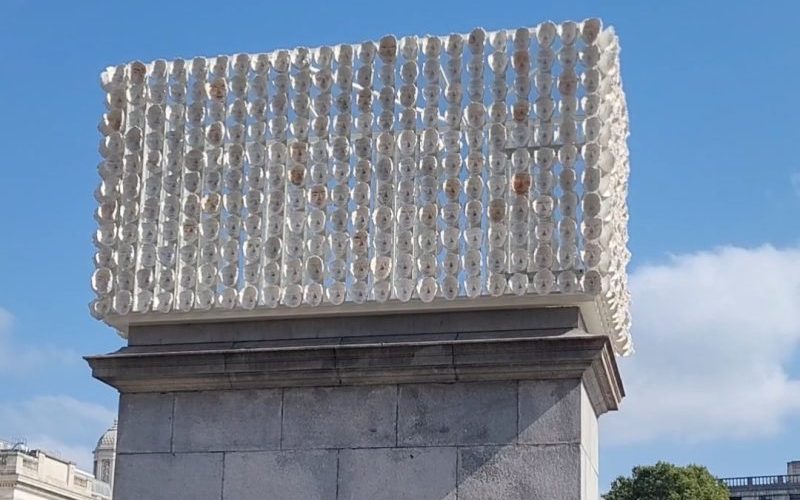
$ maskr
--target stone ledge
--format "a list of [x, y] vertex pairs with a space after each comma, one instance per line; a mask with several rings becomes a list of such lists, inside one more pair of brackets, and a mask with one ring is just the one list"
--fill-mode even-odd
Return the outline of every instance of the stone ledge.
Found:
[[365, 315], [341, 314], [325, 317], [286, 317], [280, 318], [219, 321], [194, 321], [178, 323], [152, 324], [131, 326], [128, 333], [128, 345], [153, 347], [180, 344], [228, 345], [237, 348], [252, 343], [268, 341], [274, 344], [293, 345], [321, 342], [364, 343], [380, 337], [410, 336], [435, 339], [450, 338], [496, 337], [511, 335], [554, 335], [556, 330], [568, 331], [576, 328], [586, 331], [580, 308], [575, 306], [434, 312], [422, 310], [412, 312]]
[[94, 376], [124, 393], [242, 389], [285, 387], [420, 383], [430, 382], [445, 383], [494, 380], [534, 380], [582, 378], [597, 416], [617, 409], [624, 393], [609, 339], [605, 336], [590, 336], [578, 329], [557, 337], [488, 338], [472, 340], [450, 340], [307, 345], [303, 347], [256, 347], [238, 348], [201, 346], [182, 344], [152, 350], [131, 347], [106, 355], [86, 357]]

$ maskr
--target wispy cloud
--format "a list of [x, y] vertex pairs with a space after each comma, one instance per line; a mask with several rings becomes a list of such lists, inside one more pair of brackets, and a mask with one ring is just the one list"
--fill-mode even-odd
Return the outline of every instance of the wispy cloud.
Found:
[[0, 306], [0, 374], [6, 376], [21, 377], [39, 370], [43, 367], [54, 364], [73, 365], [80, 362], [80, 355], [71, 349], [52, 345], [33, 345], [18, 342], [13, 335], [15, 320], [14, 316], [7, 310]]
[[0, 307], [0, 336], [7, 334], [11, 330], [14, 318], [12, 314], [4, 308]]
[[[101, 405], [83, 401], [68, 395], [57, 394], [53, 395], [31, 395], [21, 400], [0, 399], [0, 438], [10, 440], [24, 440], [29, 447], [45, 449], [66, 459], [74, 461], [82, 468], [91, 471], [93, 446], [103, 431], [110, 426], [116, 415], [114, 411]], [[71, 365], [80, 361], [80, 357], [74, 351], [53, 346], [46, 346], [17, 342], [13, 335], [16, 321], [13, 315], [6, 309], [0, 307], [0, 376], [8, 383], [24, 383], [23, 378], [32, 372], [39, 373], [55, 365]]]
[[4, 439], [24, 439], [29, 447], [44, 449], [75, 462], [82, 468], [91, 470], [92, 460], [92, 448], [96, 441], [111, 424], [116, 416], [113, 410], [98, 404], [82, 401], [66, 395], [47, 395], [33, 397], [23, 401], [13, 402], [4, 402], [0, 407], [0, 431]]
[[634, 333], [638, 352], [629, 359], [621, 360], [621, 368], [628, 395], [620, 412], [601, 419], [607, 444], [664, 440], [697, 442], [774, 436], [783, 430], [788, 418], [800, 415], [800, 379], [791, 377], [788, 365], [800, 344], [800, 323], [796, 320], [800, 306], [800, 248], [784, 249], [764, 246], [753, 249], [727, 247], [707, 252], [674, 256], [667, 264], [644, 266], [632, 274], [631, 284], [634, 301]]

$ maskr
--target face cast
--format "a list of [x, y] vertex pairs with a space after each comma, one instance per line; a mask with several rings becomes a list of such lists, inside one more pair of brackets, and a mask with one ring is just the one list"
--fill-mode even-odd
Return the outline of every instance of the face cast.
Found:
[[558, 54], [558, 58], [564, 67], [574, 68], [577, 62], [578, 57], [578, 53], [577, 49], [573, 46], [564, 46], [559, 50]]
[[461, 190], [461, 184], [460, 180], [456, 177], [452, 177], [445, 180], [442, 188], [445, 195], [449, 200], [457, 200]]
[[291, 77], [292, 85], [295, 92], [299, 94], [305, 94], [308, 92], [311, 85], [311, 75], [308, 69], [303, 70], [299, 71]]
[[595, 18], [585, 20], [582, 24], [581, 36], [584, 42], [588, 44], [594, 43], [602, 29], [602, 24], [600, 20]]
[[220, 122], [215, 122], [208, 126], [208, 130], [206, 133], [206, 139], [210, 145], [214, 147], [218, 147], [222, 145], [222, 142], [225, 137], [225, 126]]
[[300, 47], [295, 50], [292, 56], [292, 63], [295, 68], [299, 69], [303, 69], [309, 66], [311, 57], [309, 49], [305, 47]]
[[416, 80], [419, 71], [417, 63], [414, 61], [408, 61], [403, 64], [400, 71], [401, 75], [401, 79], [406, 83], [412, 83]]
[[143, 84], [145, 80], [147, 69], [143, 63], [137, 61], [130, 64], [129, 72], [131, 84]]
[[[351, 248], [354, 254], [359, 255], [365, 255], [367, 251], [368, 243], [368, 235], [366, 231], [358, 231], [352, 236], [351, 243]], [[364, 263], [367, 268], [369, 263]]]
[[233, 69], [235, 73], [241, 74], [245, 74], [248, 72], [250, 65], [250, 57], [246, 54], [238, 54], [234, 56]]
[[323, 46], [316, 51], [314, 55], [315, 62], [321, 67], [326, 68], [330, 67], [334, 58], [334, 51], [331, 47], [327, 46]]
[[284, 73], [288, 72], [291, 62], [291, 58], [289, 52], [285, 50], [282, 50], [273, 56], [272, 66], [275, 71], [279, 73]]
[[393, 217], [392, 209], [386, 206], [381, 206], [376, 209], [373, 218], [374, 223], [379, 229], [386, 230], [390, 229]]
[[416, 58], [418, 54], [418, 40], [416, 36], [407, 36], [402, 38], [400, 44], [400, 50], [403, 57], [407, 60], [417, 59]]
[[414, 220], [414, 209], [412, 205], [404, 205], [399, 207], [397, 216], [398, 224], [399, 228], [403, 230], [409, 230], [412, 228]]
[[266, 54], [257, 54], [251, 61], [251, 66], [254, 72], [259, 75], [263, 75], [267, 73], [269, 69], [269, 56]]
[[226, 97], [227, 89], [227, 85], [226, 81], [222, 78], [216, 78], [212, 83], [208, 85], [208, 94], [210, 98], [223, 103]]
[[515, 51], [512, 57], [512, 63], [513, 67], [518, 74], [528, 74], [531, 68], [531, 64], [530, 53], [527, 51], [521, 51], [517, 50], [519, 51]]
[[597, 140], [600, 134], [602, 128], [602, 124], [600, 120], [596, 117], [591, 117], [584, 121], [583, 125], [584, 131], [585, 136], [587, 141], [592, 141]]
[[531, 34], [529, 29], [525, 28], [520, 28], [515, 31], [514, 36], [514, 46], [515, 50], [528, 50], [531, 40]]
[[454, 33], [449, 35], [447, 40], [446, 47], [447, 54], [451, 57], [459, 58], [463, 49], [464, 45], [464, 41], [462, 35]]
[[352, 66], [353, 62], [353, 50], [352, 46], [348, 45], [341, 45], [337, 47], [336, 53], [337, 61], [340, 66]]
[[598, 70], [592, 69], [584, 72], [582, 76], [582, 83], [587, 93], [593, 93], [597, 91], [600, 83], [600, 75]]
[[482, 53], [485, 42], [486, 36], [486, 32], [481, 28], [476, 28], [469, 33], [467, 44], [470, 51], [473, 55]]
[[176, 59], [169, 64], [169, 68], [171, 77], [177, 80], [185, 80], [186, 74], [186, 62], [182, 59]]
[[514, 192], [518, 195], [527, 195], [529, 191], [531, 185], [531, 181], [530, 174], [526, 173], [516, 173], [512, 179], [512, 188]]
[[243, 147], [239, 144], [231, 144], [228, 148], [226, 153], [227, 155], [227, 160], [230, 166], [235, 169], [241, 168], [243, 164], [244, 156], [244, 151]]
[[490, 221], [497, 223], [503, 222], [505, 220], [506, 210], [506, 203], [504, 199], [498, 198], [490, 201], [488, 209], [488, 214]]
[[508, 63], [509, 59], [507, 53], [498, 51], [490, 54], [488, 58], [488, 62], [494, 74], [504, 74], [506, 70]]
[[441, 41], [438, 37], [430, 36], [425, 39], [424, 45], [424, 52], [427, 58], [438, 58], [441, 52], [442, 45]]
[[490, 39], [490, 43], [495, 51], [502, 52], [506, 51], [506, 47], [508, 40], [508, 32], [504, 30], [500, 30], [491, 35]]
[[555, 25], [551, 22], [547, 22], [540, 24], [537, 30], [537, 38], [539, 45], [543, 47], [547, 47], [551, 46], [557, 34], [557, 30]]
[[446, 101], [452, 104], [454, 103], [458, 103], [462, 100], [463, 92], [460, 82], [451, 82], [447, 87], [445, 91], [445, 97]]
[[[410, 255], [413, 251], [413, 235], [412, 231], [408, 230], [403, 231], [398, 233], [397, 238], [397, 251], [404, 257], [407, 255], [410, 259]], [[400, 260], [397, 266], [398, 270], [403, 268], [400, 263], [404, 260]]]
[[530, 110], [530, 106], [529, 102], [524, 100], [520, 100], [515, 103], [512, 107], [512, 116], [514, 121], [520, 123], [527, 123], [528, 118]]
[[363, 63], [367, 64], [371, 64], [374, 60], [377, 52], [377, 48], [374, 42], [370, 41], [367, 41], [362, 43], [359, 49], [359, 58]]

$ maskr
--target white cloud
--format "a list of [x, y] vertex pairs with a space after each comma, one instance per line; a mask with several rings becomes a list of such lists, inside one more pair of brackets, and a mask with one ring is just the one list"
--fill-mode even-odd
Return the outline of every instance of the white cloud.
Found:
[[81, 468], [91, 471], [92, 463], [92, 449], [97, 440], [116, 418], [116, 412], [101, 405], [83, 401], [65, 395], [36, 396], [24, 401], [16, 402], [7, 401], [0, 405], [0, 431], [3, 439], [24, 440], [29, 447], [47, 450], [69, 460], [75, 461]]
[[[66, 395], [37, 395], [21, 401], [0, 399], [0, 438], [8, 440], [24, 440], [29, 447], [43, 449], [76, 463], [82, 468], [91, 472], [93, 447], [99, 437], [111, 424], [116, 417], [116, 412], [101, 405], [85, 402]], [[12, 333], [15, 322], [13, 315], [5, 309], [0, 308], [0, 377], [7, 383], [24, 383], [23, 378], [31, 374], [36, 375], [56, 364], [69, 365], [80, 362], [80, 356], [72, 350], [50, 345], [21, 344], [14, 340]]]
[[0, 373], [4, 376], [23, 376], [36, 372], [44, 367], [54, 364], [71, 365], [79, 363], [81, 359], [80, 355], [71, 349], [50, 345], [39, 345], [21, 344], [13, 339], [13, 329], [15, 322], [13, 315], [5, 309], [0, 306]]
[[11, 313], [4, 308], [0, 307], [0, 335], [3, 335], [10, 331], [13, 323], [13, 317]]
[[609, 444], [644, 442], [660, 439], [694, 442], [721, 439], [743, 439], [777, 435], [782, 431], [788, 418], [800, 416], [800, 379], [793, 377], [787, 368], [800, 345], [800, 248], [785, 249], [764, 246], [753, 249], [727, 247], [708, 252], [674, 256], [666, 264], [643, 266], [631, 275], [636, 355], [619, 361], [627, 394], [619, 413], [606, 415], [601, 421], [604, 429], [604, 441]]

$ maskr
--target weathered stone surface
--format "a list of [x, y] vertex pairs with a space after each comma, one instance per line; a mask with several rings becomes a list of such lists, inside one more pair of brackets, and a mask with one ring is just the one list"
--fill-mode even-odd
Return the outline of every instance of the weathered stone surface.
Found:
[[581, 458], [581, 500], [599, 500], [599, 484], [598, 471], [591, 462], [590, 458], [582, 447]]
[[283, 438], [282, 445], [283, 449], [338, 448], [394, 446], [396, 425], [396, 385], [374, 386], [327, 387], [308, 389], [286, 389], [284, 396]]
[[580, 443], [581, 434], [581, 381], [577, 379], [557, 380], [529, 381], [520, 381], [519, 386], [519, 442], [529, 444]]
[[455, 372], [452, 365], [453, 358], [451, 345], [446, 343], [442, 344], [433, 343], [409, 344], [398, 343], [388, 350], [386, 345], [374, 346], [363, 346], [351, 345], [341, 346], [336, 350], [337, 372], [343, 385], [368, 383], [373, 384], [387, 384], [409, 382], [455, 381]]
[[176, 393], [175, 398], [173, 450], [177, 452], [253, 450], [276, 449], [280, 447], [281, 419], [281, 390], [266, 390], [243, 391], [209, 391]]
[[261, 348], [235, 349], [224, 353], [228, 380], [233, 388], [256, 388], [329, 385], [332, 381], [338, 384], [335, 349], [312, 345], [302, 349], [286, 348], [267, 349]]
[[93, 369], [93, 375], [125, 393], [177, 391], [221, 390], [411, 383], [446, 383], [499, 380], [535, 380], [583, 378], [597, 416], [616, 408], [624, 395], [608, 336], [590, 336], [577, 330], [570, 335], [517, 338], [425, 341], [418, 343], [398, 341], [382, 343], [370, 337], [363, 343], [339, 343], [325, 348], [311, 338], [309, 345], [292, 347], [258, 346], [210, 349], [206, 343], [199, 351], [193, 343], [153, 347], [154, 352], [147, 353], [148, 346], [126, 347], [115, 353], [87, 358]]
[[117, 453], [154, 452], [171, 452], [174, 395], [170, 393], [149, 393], [147, 394], [121, 394], [119, 402], [119, 426], [117, 448]]
[[157, 325], [131, 326], [129, 332], [129, 345], [152, 345], [182, 343], [206, 343], [219, 342], [226, 343], [267, 340], [338, 338], [359, 337], [379, 335], [409, 335], [452, 333], [527, 331], [566, 328], [577, 328], [581, 326], [580, 312], [578, 307], [560, 307], [556, 308], [539, 308], [534, 315], [527, 309], [481, 310], [467, 310], [444, 312], [405, 313], [368, 316], [356, 315], [315, 318], [303, 317], [275, 319], [265, 321], [197, 322]]
[[157, 453], [153, 454], [118, 454], [115, 469], [114, 500], [219, 500], [222, 489], [223, 457], [222, 453], [192, 453], [182, 454]]
[[[576, 310], [550, 311], [531, 309], [514, 311], [439, 313], [354, 318], [261, 320], [252, 322], [138, 327], [133, 339], [141, 342], [109, 355], [88, 358], [96, 376], [120, 389], [120, 464], [117, 481], [126, 490], [117, 499], [212, 498], [221, 500], [334, 498], [393, 499], [498, 499], [597, 500], [597, 415], [616, 408], [624, 393], [608, 338], [582, 333]], [[205, 343], [191, 337], [196, 328]]]
[[226, 453], [224, 465], [224, 486], [222, 500], [262, 500], [266, 499], [295, 500], [335, 500], [337, 485], [337, 450], [314, 450], [312, 451], [290, 451]]
[[341, 450], [339, 469], [339, 500], [456, 500], [456, 449], [443, 447], [425, 448]]
[[599, 469], [599, 436], [598, 419], [595, 413], [585, 387], [581, 386], [581, 443], [585, 450], [592, 466], [595, 470], [595, 475]]
[[398, 428], [398, 444], [402, 446], [485, 444], [507, 444], [515, 440], [517, 421], [517, 383], [513, 381], [445, 384], [423, 384], [401, 385], [399, 393]]
[[481, 500], [492, 499], [515, 500], [581, 500], [581, 475], [580, 446], [575, 444], [545, 446], [511, 445], [504, 447], [471, 447], [459, 449], [458, 482], [458, 500]]

